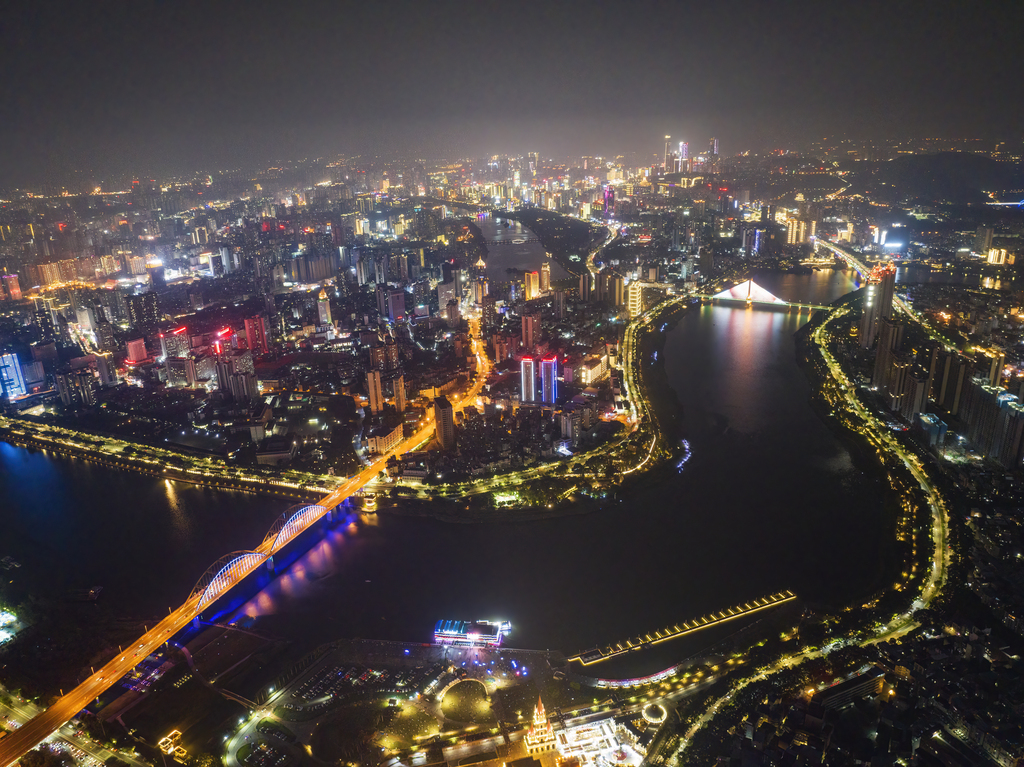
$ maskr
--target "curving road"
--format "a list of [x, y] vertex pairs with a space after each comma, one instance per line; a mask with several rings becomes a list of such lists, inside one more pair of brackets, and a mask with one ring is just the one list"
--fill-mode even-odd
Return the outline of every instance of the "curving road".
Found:
[[[849, 308], [844, 306], [835, 310], [812, 334], [812, 338], [824, 358], [832, 379], [829, 385], [833, 386], [848, 409], [861, 423], [859, 431], [879, 449], [888, 451], [900, 459], [926, 494], [932, 514], [932, 537], [933, 547], [932, 564], [919, 596], [907, 611], [894, 617], [861, 642], [863, 646], [898, 638], [921, 625], [914, 617], [915, 611], [929, 605], [941, 592], [946, 580], [951, 558], [948, 542], [948, 510], [942, 497], [932, 483], [918, 457], [904, 450], [885, 423], [864, 406], [856, 395], [856, 388], [828, 349], [829, 325], [849, 312]], [[738, 681], [733, 689], [710, 705], [685, 734], [677, 754], [686, 749], [695, 734], [705, 725], [730, 701], [737, 691], [754, 682], [761, 681], [778, 671], [824, 655], [833, 648], [834, 643], [821, 649], [805, 651], [781, 658], [776, 663], [752, 676]]]

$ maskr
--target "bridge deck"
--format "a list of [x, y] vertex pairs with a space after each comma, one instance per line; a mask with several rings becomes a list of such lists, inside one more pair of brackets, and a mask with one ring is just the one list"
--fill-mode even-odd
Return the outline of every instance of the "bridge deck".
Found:
[[694, 297], [699, 298], [703, 301], [718, 302], [733, 304], [750, 306], [753, 308], [774, 308], [782, 310], [795, 308], [800, 309], [822, 310], [829, 309], [829, 306], [800, 302], [789, 302], [779, 303], [766, 301], [762, 301], [755, 299], [740, 299], [723, 297], [704, 294], [692, 294]]
[[613, 657], [686, 635], [691, 633], [794, 600], [796, 596], [791, 591], [783, 591], [727, 610], [688, 621], [610, 645], [585, 651], [569, 658], [570, 661], [576, 661], [585, 666], [601, 662]]

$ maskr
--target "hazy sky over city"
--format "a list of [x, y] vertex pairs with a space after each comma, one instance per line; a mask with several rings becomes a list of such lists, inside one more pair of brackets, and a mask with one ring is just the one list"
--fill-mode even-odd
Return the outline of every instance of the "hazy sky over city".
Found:
[[786, 146], [820, 135], [885, 136], [972, 136], [1019, 139], [1024, 131], [1024, 95], [1019, 38], [1024, 9], [1020, 0], [976, 2], [788, 2], [724, 0], [713, 2], [499, 2], [495, 0], [382, 2], [79, 0], [72, 2], [25, 2], [6, 8], [0, 35], [0, 187], [42, 181], [70, 168], [89, 171], [99, 181], [107, 174], [219, 168], [342, 153], [466, 154], [538, 150], [547, 154], [658, 153], [665, 134], [703, 146], [711, 134], [719, 136], [723, 152]]

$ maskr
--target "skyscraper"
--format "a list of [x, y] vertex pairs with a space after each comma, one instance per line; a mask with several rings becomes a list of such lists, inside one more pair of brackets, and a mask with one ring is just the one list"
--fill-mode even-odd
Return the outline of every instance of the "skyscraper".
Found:
[[536, 375], [535, 362], [532, 357], [523, 357], [521, 361], [521, 395], [520, 400], [523, 404], [536, 402]]
[[617, 307], [622, 307], [625, 303], [625, 285], [623, 277], [616, 274], [611, 274], [608, 278], [608, 286], [606, 299]]
[[523, 348], [527, 351], [532, 351], [535, 345], [536, 341], [538, 318], [534, 315], [523, 315], [521, 319], [522, 327], [522, 342]]
[[554, 404], [557, 398], [557, 386], [558, 364], [557, 357], [552, 356], [541, 360], [542, 399], [543, 403]]
[[434, 403], [435, 431], [436, 437], [441, 449], [446, 451], [455, 448], [455, 436], [454, 413], [453, 407], [446, 397], [442, 396], [435, 399]]
[[525, 300], [528, 301], [535, 299], [539, 296], [540, 288], [540, 283], [538, 271], [525, 272]]
[[331, 325], [332, 321], [330, 305], [325, 289], [322, 288], [319, 294], [317, 304], [319, 325]]
[[816, 233], [816, 221], [803, 218], [792, 218], [787, 221], [787, 244], [791, 245], [806, 244]]
[[872, 346], [879, 331], [879, 319], [891, 319], [895, 281], [895, 269], [879, 269], [875, 268], [869, 276], [862, 304], [862, 315], [859, 330], [859, 340], [862, 348], [867, 349]]
[[20, 301], [22, 298], [22, 293], [20, 288], [18, 276], [10, 274], [5, 274], [0, 277], [0, 301], [5, 299], [13, 301]]
[[255, 353], [262, 354], [267, 354], [269, 351], [266, 330], [266, 325], [263, 316], [256, 316], [244, 321], [247, 341], [249, 349]]
[[877, 324], [879, 304], [879, 292], [877, 280], [868, 280], [862, 300], [862, 314], [859, 329], [859, 336], [860, 346], [864, 349], [870, 348], [877, 335]]
[[635, 318], [641, 315], [644, 311], [642, 297], [643, 286], [640, 282], [635, 280], [629, 284], [627, 293], [628, 297], [628, 312], [630, 318]]
[[959, 412], [962, 395], [965, 389], [965, 383], [969, 382], [969, 373], [970, 365], [968, 360], [955, 351], [941, 353], [933, 386], [934, 391], [933, 396], [937, 404], [951, 415], [955, 416]]
[[127, 356], [129, 361], [133, 363], [137, 363], [146, 359], [148, 355], [144, 338], [127, 341]]
[[9, 400], [26, 395], [27, 390], [18, 357], [13, 353], [9, 352], [0, 354], [0, 393]]
[[557, 320], [561, 320], [565, 319], [566, 309], [566, 300], [565, 291], [561, 290], [555, 290], [553, 294], [553, 301], [552, 303], [555, 317]]
[[905, 383], [900, 409], [900, 413], [907, 421], [912, 423], [917, 415], [925, 411], [928, 397], [928, 374], [922, 367], [912, 368], [908, 374]]
[[975, 253], [982, 254], [987, 254], [991, 248], [994, 231], [992, 227], [984, 226], [979, 226], [976, 231], [973, 249]]
[[582, 301], [589, 302], [591, 298], [592, 286], [592, 274], [588, 271], [584, 271], [579, 277], [579, 296]]
[[392, 322], [399, 322], [405, 319], [405, 292], [401, 290], [393, 290], [389, 292], [387, 301], [388, 313], [388, 319]]
[[406, 398], [404, 382], [404, 375], [400, 375], [394, 379], [392, 384], [395, 403], [395, 407], [399, 413], [403, 413], [406, 406]]
[[551, 267], [550, 262], [546, 261], [542, 265], [540, 272], [540, 284], [539, 288], [541, 293], [545, 294], [551, 291]]
[[489, 284], [487, 278], [484, 276], [478, 276], [473, 283], [473, 291], [474, 303], [482, 306], [489, 294]]
[[189, 338], [186, 327], [182, 326], [168, 333], [160, 333], [161, 347], [161, 354], [165, 359], [170, 358], [183, 358], [187, 356], [190, 350]]
[[369, 403], [371, 414], [376, 415], [382, 411], [384, 401], [381, 384], [381, 374], [379, 370], [372, 370], [367, 373], [367, 386]]
[[890, 371], [890, 364], [894, 356], [901, 349], [904, 326], [898, 322], [891, 319], [881, 318], [878, 324], [878, 346], [872, 378], [872, 386], [883, 392], [888, 390]]
[[132, 295], [127, 298], [127, 312], [129, 323], [132, 328], [155, 326], [159, 320], [159, 314], [157, 302], [157, 294], [151, 291], [138, 295]]

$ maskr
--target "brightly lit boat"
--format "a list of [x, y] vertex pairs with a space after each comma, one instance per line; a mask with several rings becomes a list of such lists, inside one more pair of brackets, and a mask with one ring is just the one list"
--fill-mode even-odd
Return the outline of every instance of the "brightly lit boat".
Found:
[[480, 620], [471, 622], [452, 620], [439, 620], [435, 626], [434, 637], [434, 643], [461, 646], [499, 646], [503, 639], [512, 630], [510, 621], [492, 620]]

